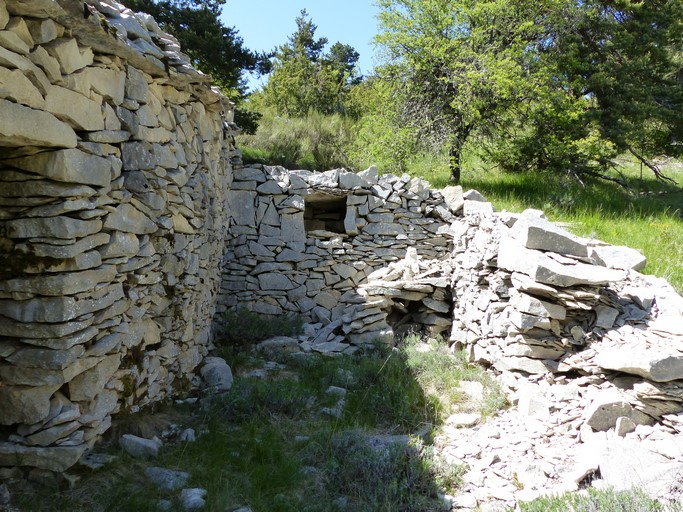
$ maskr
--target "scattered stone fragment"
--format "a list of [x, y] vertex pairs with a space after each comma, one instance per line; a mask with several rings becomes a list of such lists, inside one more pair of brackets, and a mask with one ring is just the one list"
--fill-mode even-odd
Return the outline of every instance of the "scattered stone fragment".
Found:
[[180, 499], [185, 510], [198, 510], [203, 508], [206, 504], [205, 499], [207, 495], [207, 490], [200, 488], [185, 488], [187, 489], [182, 489]]
[[180, 489], [186, 484], [190, 476], [188, 472], [174, 470], [158, 467], [149, 467], [145, 469], [145, 476], [157, 487], [165, 491], [172, 491]]
[[161, 441], [155, 438], [153, 439], [149, 439], [143, 438], [129, 434], [124, 434], [119, 440], [120, 445], [130, 456], [137, 458], [156, 458], [162, 445]]

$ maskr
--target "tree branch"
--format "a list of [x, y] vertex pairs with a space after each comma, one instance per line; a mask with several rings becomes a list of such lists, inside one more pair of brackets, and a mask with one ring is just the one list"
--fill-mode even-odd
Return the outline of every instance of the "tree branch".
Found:
[[657, 179], [664, 182], [668, 182], [677, 186], [677, 182], [671, 178], [663, 174], [659, 168], [654, 164], [649, 161], [643, 156], [635, 151], [632, 147], [629, 146], [628, 149], [630, 153], [634, 156], [642, 163], [650, 169], [655, 175]]

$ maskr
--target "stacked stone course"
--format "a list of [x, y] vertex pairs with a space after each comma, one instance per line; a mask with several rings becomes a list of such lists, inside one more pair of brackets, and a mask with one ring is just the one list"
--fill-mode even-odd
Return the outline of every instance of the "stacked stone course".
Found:
[[[447, 230], [455, 212], [462, 208], [462, 193], [451, 199], [434, 190], [422, 179], [388, 174], [380, 177], [374, 168], [355, 174], [342, 169], [315, 173], [259, 165], [237, 168], [234, 172], [234, 183], [229, 193], [232, 217], [218, 312], [235, 307], [243, 307], [266, 315], [301, 314], [311, 322], [313, 349], [323, 352], [352, 352], [375, 341], [393, 339], [393, 333], [386, 316], [402, 301], [420, 301], [433, 291], [433, 286], [423, 290], [399, 289], [388, 298], [375, 296], [382, 291], [369, 286], [384, 273], [383, 268], [404, 258], [409, 250], [424, 260], [435, 261], [448, 257], [453, 247]], [[432, 304], [444, 318], [438, 325], [450, 325], [446, 302]], [[426, 316], [436, 314], [426, 301], [421, 312]]]
[[64, 471], [111, 425], [111, 415], [123, 409], [133, 410], [187, 387], [208, 346], [228, 219], [225, 193], [231, 181], [230, 161], [234, 154], [231, 105], [210, 85], [208, 78], [192, 68], [173, 37], [162, 32], [151, 17], [134, 13], [112, 0], [80, 2], [69, 0], [0, 0], [0, 261], [0, 465], [25, 465]]

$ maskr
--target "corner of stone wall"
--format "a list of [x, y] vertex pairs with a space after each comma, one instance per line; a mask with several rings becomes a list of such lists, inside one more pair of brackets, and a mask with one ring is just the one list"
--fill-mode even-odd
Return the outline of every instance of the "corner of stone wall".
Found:
[[111, 424], [111, 415], [123, 409], [132, 411], [188, 388], [194, 378], [193, 372], [208, 350], [229, 218], [226, 197], [232, 181], [231, 161], [235, 158], [232, 106], [180, 52], [176, 39], [162, 32], [151, 17], [134, 13], [109, 0], [93, 2], [0, 0], [0, 29], [3, 35], [0, 53], [0, 297], [0, 466], [23, 465], [58, 471], [71, 467]]

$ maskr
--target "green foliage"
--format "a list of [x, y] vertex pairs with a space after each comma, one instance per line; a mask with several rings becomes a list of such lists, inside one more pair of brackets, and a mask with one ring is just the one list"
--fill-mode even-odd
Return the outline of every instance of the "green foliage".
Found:
[[256, 134], [239, 136], [238, 143], [243, 149], [243, 160], [247, 163], [255, 161], [291, 168], [317, 170], [322, 171], [335, 168], [352, 166], [347, 150], [353, 137], [353, 121], [339, 114], [326, 115], [311, 109], [304, 117], [289, 118], [276, 115], [273, 110], [267, 109], [263, 114]]
[[[434, 464], [433, 454], [424, 448], [419, 440], [407, 445], [400, 443], [377, 447], [369, 445], [367, 434], [359, 431], [345, 431], [328, 438], [319, 439], [317, 444], [309, 446], [308, 463], [325, 467], [325, 482], [328, 492], [333, 496], [343, 496], [345, 505], [342, 509], [364, 512], [371, 512], [380, 510], [426, 512], [431, 512], [439, 509], [441, 504], [438, 496], [437, 477], [435, 469], [443, 469], [438, 464]], [[463, 470], [448, 468], [445, 475], [451, 482], [459, 484]]]
[[[645, 162], [658, 153], [673, 155], [681, 152], [683, 93], [680, 74], [683, 7], [682, 0], [641, 1], [509, 0], [458, 1], [454, 0], [379, 0], [381, 31], [377, 39], [386, 51], [385, 64], [379, 68], [379, 80], [391, 83], [388, 96], [367, 119], [367, 133], [392, 127], [409, 131], [409, 136], [397, 130], [395, 141], [402, 141], [412, 136], [422, 149], [447, 153], [453, 179], [458, 181], [464, 149], [473, 136], [488, 146], [488, 160], [507, 170], [545, 170], [604, 176], [615, 155], [626, 150]], [[657, 166], [650, 166], [658, 177], [662, 176]]]
[[345, 98], [353, 84], [359, 81], [356, 71], [356, 64], [360, 55], [351, 46], [339, 43], [334, 44], [328, 53], [323, 53], [328, 38], [315, 38], [316, 28], [304, 8], [296, 19], [297, 29], [289, 38], [287, 43], [276, 48], [273, 55], [272, 72], [263, 90], [253, 95], [252, 100], [257, 110], [273, 109], [278, 115], [290, 117], [306, 117], [312, 110], [325, 114], [346, 113]]
[[303, 321], [300, 316], [293, 314], [274, 316], [261, 315], [243, 308], [234, 308], [223, 313], [221, 329], [223, 333], [220, 340], [224, 343], [241, 345], [252, 344], [276, 336], [295, 336], [301, 333], [303, 326]]
[[563, 495], [537, 499], [529, 503], [520, 503], [521, 512], [564, 512], [568, 510], [575, 512], [662, 512], [666, 510], [680, 510], [680, 507], [666, 508], [660, 503], [638, 490], [623, 491], [603, 490], [596, 490], [591, 488], [582, 493], [571, 493]]

